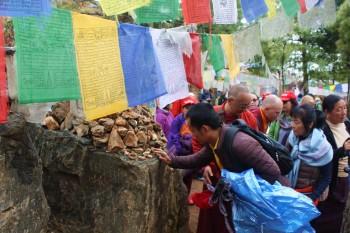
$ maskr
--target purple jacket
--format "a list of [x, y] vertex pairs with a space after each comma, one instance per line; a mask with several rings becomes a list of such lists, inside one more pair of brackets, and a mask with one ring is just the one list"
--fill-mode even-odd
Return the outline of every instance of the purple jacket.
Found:
[[[245, 169], [253, 168], [254, 172], [259, 175], [264, 179], [273, 184], [277, 179], [282, 183], [286, 183], [284, 178], [282, 177], [278, 166], [268, 153], [264, 150], [257, 140], [242, 132], [238, 132], [235, 137], [232, 144], [232, 151]], [[181, 156], [173, 157], [170, 166], [176, 168], [183, 168], [181, 169], [202, 167], [208, 164], [212, 161], [216, 162], [214, 155], [209, 145], [206, 145], [197, 153], [186, 156]], [[233, 156], [226, 153], [224, 144], [223, 146], [225, 133], [227, 129], [227, 125], [223, 124], [217, 149], [216, 148], [216, 153], [220, 160], [224, 168], [232, 172], [238, 172], [231, 163], [229, 156]]]
[[172, 113], [159, 108], [157, 108], [156, 111], [156, 120], [157, 122], [161, 127], [163, 131], [165, 136], [166, 136], [167, 140], [169, 140], [169, 134], [172, 122], [174, 119]]
[[176, 117], [175, 118], [172, 123], [169, 135], [168, 145], [168, 149], [169, 149], [173, 146], [175, 146], [177, 155], [188, 155], [193, 153], [192, 146], [192, 134], [188, 133], [184, 133], [184, 132], [188, 132], [185, 127], [187, 127], [183, 112]]

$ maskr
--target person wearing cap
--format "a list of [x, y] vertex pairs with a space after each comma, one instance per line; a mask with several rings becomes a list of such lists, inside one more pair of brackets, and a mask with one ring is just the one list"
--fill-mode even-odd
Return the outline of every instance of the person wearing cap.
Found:
[[256, 108], [249, 111], [255, 116], [259, 131], [265, 134], [270, 123], [275, 121], [280, 115], [282, 111], [283, 104], [279, 97], [276, 96], [271, 94], [264, 99], [260, 108]]
[[[195, 97], [191, 96], [181, 100], [183, 101], [181, 103], [182, 109], [182, 113], [175, 117], [171, 125], [168, 143], [167, 147], [169, 151], [174, 148], [177, 156], [183, 156], [188, 155], [193, 153], [192, 144], [192, 134], [187, 125], [185, 118], [188, 111], [191, 107], [199, 102]], [[192, 181], [192, 173], [186, 170], [183, 179], [183, 181], [186, 186], [188, 190], [188, 194], [190, 193]], [[192, 200], [190, 197], [188, 200], [188, 204], [193, 204]]]
[[292, 122], [291, 116], [291, 112], [292, 108], [298, 105], [297, 99], [293, 91], [285, 91], [280, 97], [283, 103], [283, 105], [281, 117], [277, 118], [275, 121], [270, 124], [270, 127], [268, 132], [268, 136], [269, 136], [283, 145], [286, 145], [286, 142], [289, 135], [292, 129], [291, 121]]

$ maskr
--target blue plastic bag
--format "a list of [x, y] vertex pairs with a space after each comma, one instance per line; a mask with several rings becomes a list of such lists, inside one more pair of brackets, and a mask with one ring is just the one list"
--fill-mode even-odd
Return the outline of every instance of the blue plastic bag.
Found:
[[253, 168], [241, 173], [233, 173], [223, 169], [221, 173], [221, 178], [228, 180], [231, 184], [231, 190], [234, 194], [234, 200], [232, 206], [232, 217], [236, 233], [266, 232], [273, 233], [282, 232], [305, 233], [311, 233], [316, 231], [310, 226], [309, 222], [320, 215], [320, 213], [308, 197], [290, 188], [283, 186], [277, 182], [273, 186], [254, 173]]

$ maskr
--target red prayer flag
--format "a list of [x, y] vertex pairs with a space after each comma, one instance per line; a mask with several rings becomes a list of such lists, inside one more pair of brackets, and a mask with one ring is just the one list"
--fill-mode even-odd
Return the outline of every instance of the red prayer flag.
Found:
[[210, 5], [210, 0], [183, 0], [182, 3], [182, 7], [184, 16], [184, 20], [186, 24], [197, 23], [197, 24], [206, 23], [211, 23], [212, 21], [212, 17]]
[[307, 10], [305, 0], [298, 0], [298, 2], [300, 6], [300, 11], [303, 15]]
[[192, 84], [198, 88], [203, 90], [203, 83], [201, 71], [201, 60], [200, 47], [200, 43], [199, 34], [194, 33], [190, 33], [190, 35], [192, 42], [192, 47], [193, 53], [192, 53], [190, 58], [189, 58], [185, 55], [183, 55], [183, 57], [185, 68], [187, 80], [188, 83]]
[[7, 116], [9, 108], [8, 107], [7, 85], [6, 74], [5, 68], [6, 62], [5, 57], [4, 38], [3, 19], [4, 18], [0, 17], [0, 123], [6, 123], [7, 121]]

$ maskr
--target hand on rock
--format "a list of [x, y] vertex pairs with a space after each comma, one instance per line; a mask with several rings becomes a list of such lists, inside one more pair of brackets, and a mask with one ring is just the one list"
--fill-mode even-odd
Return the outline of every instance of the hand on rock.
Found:
[[169, 165], [170, 163], [171, 165], [171, 159], [167, 153], [160, 149], [156, 148], [154, 148], [154, 150], [155, 154], [159, 156], [159, 159], [163, 161], [165, 163]]

